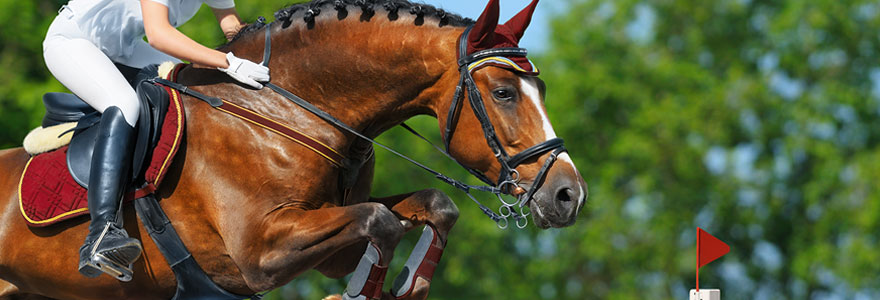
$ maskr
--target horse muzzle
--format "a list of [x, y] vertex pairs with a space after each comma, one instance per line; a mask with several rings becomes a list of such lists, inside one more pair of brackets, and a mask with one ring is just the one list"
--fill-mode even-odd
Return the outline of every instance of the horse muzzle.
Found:
[[[529, 205], [535, 223], [539, 228], [546, 229], [551, 227], [558, 228], [573, 225], [588, 196], [588, 187], [572, 163], [563, 163], [554, 166], [549, 170], [546, 181], [535, 193]], [[562, 161], [571, 162], [570, 158]], [[566, 159], [568, 154], [563, 154]]]

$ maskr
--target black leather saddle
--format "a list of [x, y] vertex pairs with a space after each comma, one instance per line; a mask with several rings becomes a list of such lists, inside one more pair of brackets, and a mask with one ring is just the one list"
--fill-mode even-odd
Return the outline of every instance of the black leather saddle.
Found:
[[[77, 122], [67, 155], [68, 168], [75, 181], [84, 187], [88, 189], [90, 163], [98, 129], [96, 125], [100, 120], [100, 114], [78, 97], [72, 94], [64, 93], [47, 93], [43, 97], [46, 114], [43, 119], [42, 126], [46, 127], [64, 123]], [[159, 140], [161, 127], [163, 121], [169, 105], [169, 97], [163, 88], [145, 80], [157, 77], [158, 65], [151, 65], [142, 69], [138, 69], [117, 65], [129, 82], [136, 90], [141, 106], [139, 118], [136, 128], [137, 135], [132, 164], [132, 182], [140, 182], [153, 148]]]
[[[177, 289], [173, 299], [215, 299], [219, 300], [252, 299], [261, 299], [259, 294], [247, 296], [233, 294], [224, 290], [211, 280], [195, 260], [175, 231], [170, 221], [162, 210], [154, 194], [150, 194], [135, 200], [136, 213], [175, 274]], [[93, 109], [79, 98], [71, 94], [59, 93], [47, 93], [43, 99], [47, 111], [43, 121], [43, 127], [72, 122], [77, 122], [67, 155], [68, 167], [75, 180], [87, 189], [90, 164], [94, 146], [100, 115]], [[152, 151], [160, 137], [160, 131], [170, 102], [169, 96], [163, 87], [158, 86], [148, 79], [157, 77], [158, 65], [151, 65], [135, 73], [130, 79], [131, 70], [120, 70], [136, 90], [141, 106], [137, 129], [136, 146], [132, 166], [133, 173], [131, 182], [138, 185], [144, 182], [143, 175], [147, 160], [151, 157]]]

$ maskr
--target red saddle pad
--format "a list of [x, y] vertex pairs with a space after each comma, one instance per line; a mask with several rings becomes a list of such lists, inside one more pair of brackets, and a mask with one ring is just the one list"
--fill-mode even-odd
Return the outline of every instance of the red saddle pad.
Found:
[[[74, 181], [68, 170], [66, 156], [68, 145], [56, 150], [34, 156], [28, 161], [19, 183], [19, 197], [21, 214], [30, 227], [43, 227], [88, 213], [87, 200], [87, 190]], [[160, 183], [180, 145], [184, 126], [184, 112], [180, 96], [177, 90], [164, 87], [170, 96], [169, 108], [162, 126], [161, 136], [157, 145], [154, 150], [145, 174], [147, 186], [126, 196], [126, 200], [144, 196], [153, 192]], [[172, 74], [179, 70], [178, 66]]]

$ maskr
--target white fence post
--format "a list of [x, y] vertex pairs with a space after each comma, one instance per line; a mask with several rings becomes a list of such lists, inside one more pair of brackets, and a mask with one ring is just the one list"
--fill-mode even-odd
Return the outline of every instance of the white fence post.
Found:
[[696, 289], [691, 289], [689, 295], [689, 300], [721, 300], [721, 293], [720, 289], [700, 289], [698, 294]]

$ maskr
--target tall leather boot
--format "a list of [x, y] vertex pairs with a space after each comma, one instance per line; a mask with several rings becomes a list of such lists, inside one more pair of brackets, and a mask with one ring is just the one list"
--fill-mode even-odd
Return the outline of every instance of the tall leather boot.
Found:
[[136, 239], [130, 238], [122, 226], [122, 219], [119, 215], [121, 200], [131, 179], [129, 168], [132, 162], [134, 129], [126, 121], [120, 109], [116, 106], [107, 108], [103, 113], [91, 163], [88, 194], [88, 206], [90, 211], [91, 221], [86, 239], [80, 250], [79, 272], [87, 277], [96, 277], [103, 272], [122, 281], [130, 281], [132, 275], [131, 264], [138, 259], [142, 251], [142, 244]]

